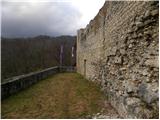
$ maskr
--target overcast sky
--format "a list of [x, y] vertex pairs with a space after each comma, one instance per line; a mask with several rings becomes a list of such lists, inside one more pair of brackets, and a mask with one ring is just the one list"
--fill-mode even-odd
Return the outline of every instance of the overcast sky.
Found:
[[77, 29], [85, 27], [89, 22], [97, 14], [99, 10], [103, 5], [105, 1], [106, 0], [2, 0], [2, 11], [1, 32], [2, 36], [7, 37], [28, 37], [40, 35], [48, 35], [52, 36], [67, 35], [76, 35]]

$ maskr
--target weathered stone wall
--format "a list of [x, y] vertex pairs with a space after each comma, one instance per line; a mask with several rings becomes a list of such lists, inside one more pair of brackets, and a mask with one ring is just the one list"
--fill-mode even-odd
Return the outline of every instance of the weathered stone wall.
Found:
[[14, 78], [10, 78], [5, 80], [6, 82], [1, 84], [1, 98], [4, 99], [13, 94], [23, 89], [27, 88], [36, 83], [40, 80], [48, 78], [50, 76], [56, 74], [54, 73], [65, 72], [75, 72], [75, 68], [71, 66], [54, 66], [56, 67], [52, 67], [41, 71], [29, 73], [29, 74], [22, 75], [13, 77]]
[[78, 30], [77, 41], [77, 71], [85, 76], [90, 80], [94, 81], [102, 85], [102, 89], [106, 94], [111, 103], [117, 110], [122, 117], [127, 118], [158, 118], [159, 111], [158, 110], [158, 101], [159, 103], [158, 88], [159, 68], [158, 63], [159, 35], [158, 37], [159, 19], [158, 21], [159, 13], [159, 1], [106, 1], [104, 5], [94, 19], [90, 21], [86, 28]]

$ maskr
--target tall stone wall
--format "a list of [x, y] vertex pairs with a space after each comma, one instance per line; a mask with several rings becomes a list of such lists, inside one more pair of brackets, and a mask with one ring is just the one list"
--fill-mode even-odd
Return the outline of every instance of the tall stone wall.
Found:
[[106, 1], [104, 5], [100, 10], [93, 20], [83, 29], [78, 30], [77, 41], [77, 71], [83, 75], [90, 80], [94, 81], [101, 85], [103, 90], [111, 103], [117, 110], [120, 115], [125, 118], [158, 118], [159, 111], [158, 110], [159, 94], [158, 96], [159, 63], [158, 65], [159, 40], [158, 36], [159, 32], [159, 19], [158, 21], [159, 13], [159, 1]]

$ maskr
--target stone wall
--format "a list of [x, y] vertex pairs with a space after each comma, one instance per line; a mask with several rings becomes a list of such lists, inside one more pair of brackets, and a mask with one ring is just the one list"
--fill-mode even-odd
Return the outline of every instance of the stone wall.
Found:
[[103, 90], [106, 94], [113, 107], [115, 107], [121, 116], [125, 118], [158, 118], [159, 113], [158, 108], [159, 99], [158, 90], [159, 66], [158, 62], [159, 42], [159, 30], [158, 32], [159, 26], [158, 20], [159, 14], [159, 1], [106, 1], [104, 5], [100, 10], [93, 20], [83, 29], [78, 30], [77, 41], [77, 71], [85, 76], [90, 80], [94, 81], [101, 85]]
[[52, 67], [41, 71], [35, 72], [34, 72], [27, 74], [19, 76], [18, 76], [4, 80], [7, 82], [2, 83], [1, 86], [1, 99], [4, 99], [13, 94], [23, 89], [27, 88], [36, 83], [40, 80], [48, 78], [50, 76], [56, 74], [54, 73], [63, 72], [75, 72], [75, 68], [71, 66], [54, 66], [56, 67]]

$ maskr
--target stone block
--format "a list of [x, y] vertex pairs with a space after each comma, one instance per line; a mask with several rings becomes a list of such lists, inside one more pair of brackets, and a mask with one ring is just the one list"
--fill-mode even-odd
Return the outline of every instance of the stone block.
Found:
[[159, 61], [158, 56], [156, 56], [152, 58], [146, 60], [144, 64], [147, 66], [153, 67], [157, 67], [158, 69], [159, 65]]
[[129, 106], [135, 106], [133, 107], [138, 106], [141, 104], [141, 100], [138, 98], [133, 97], [130, 97], [126, 98], [126, 105]]
[[137, 91], [137, 87], [135, 83], [131, 81], [127, 81], [125, 87], [126, 87], [126, 91], [128, 94], [132, 93], [136, 93]]
[[138, 94], [143, 100], [144, 101], [148, 104], [149, 104], [157, 100], [158, 100], [159, 96], [158, 91], [157, 92], [154, 88], [155, 86], [157, 90], [157, 86], [151, 85], [147, 83], [143, 83], [141, 84], [140, 85], [138, 89]]
[[121, 57], [116, 56], [114, 62], [117, 64], [122, 64], [122, 57], [120, 56]]
[[156, 10], [151, 11], [151, 15], [154, 16], [159, 14], [159, 10], [158, 9], [154, 9]]

